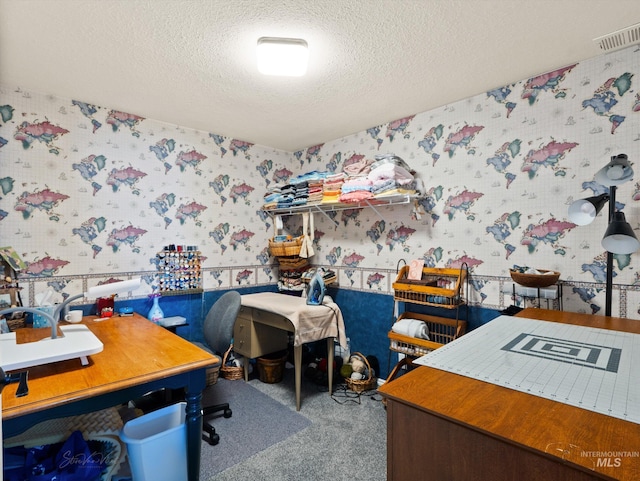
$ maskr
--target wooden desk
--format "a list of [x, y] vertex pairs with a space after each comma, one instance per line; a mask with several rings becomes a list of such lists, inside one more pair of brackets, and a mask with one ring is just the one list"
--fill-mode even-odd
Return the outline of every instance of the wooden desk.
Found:
[[[247, 358], [254, 358], [288, 348], [288, 332], [293, 333], [294, 341], [294, 357], [296, 408], [300, 411], [300, 401], [302, 361], [302, 347], [303, 343], [327, 339], [328, 366], [332, 366], [334, 358], [334, 339], [338, 337], [342, 346], [346, 347], [344, 323], [339, 307], [333, 302], [317, 306], [307, 305], [304, 298], [270, 292], [242, 295], [242, 306], [235, 325], [234, 334], [234, 350]], [[328, 369], [329, 395], [332, 391], [333, 369]], [[245, 380], [249, 374], [245, 368]]]
[[[89, 365], [82, 367], [79, 358], [35, 367], [29, 369], [29, 395], [19, 398], [15, 397], [17, 384], [11, 384], [5, 387], [2, 393], [2, 407], [3, 437], [9, 437], [19, 434], [35, 424], [48, 419], [80, 414], [107, 408], [141, 396], [153, 390], [164, 388], [185, 388], [187, 405], [186, 425], [187, 435], [188, 480], [195, 481], [199, 480], [202, 427], [202, 391], [206, 384], [206, 368], [217, 361], [216, 357], [136, 314], [132, 317], [116, 317], [103, 321], [94, 322], [95, 316], [85, 317], [82, 322], [105, 344], [103, 351], [89, 357]], [[18, 332], [18, 342], [41, 335], [45, 329], [23, 329]]]
[[[394, 481], [424, 479], [455, 481], [537, 480], [640, 480], [640, 425], [433, 368], [422, 366], [381, 387], [379, 391], [387, 398], [388, 434], [387, 480]], [[529, 308], [518, 313], [521, 317], [636, 333], [640, 334], [640, 321]]]

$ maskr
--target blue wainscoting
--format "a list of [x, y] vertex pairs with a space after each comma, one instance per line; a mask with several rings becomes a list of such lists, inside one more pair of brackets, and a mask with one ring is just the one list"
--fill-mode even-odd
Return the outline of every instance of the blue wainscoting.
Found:
[[[393, 324], [394, 298], [390, 295], [358, 291], [329, 286], [327, 292], [339, 306], [343, 315], [347, 335], [350, 339], [352, 352], [360, 352], [366, 356], [374, 356], [379, 360], [380, 371], [377, 377], [386, 378], [390, 370], [397, 361], [396, 353], [390, 353], [387, 334]], [[165, 317], [180, 316], [187, 318], [188, 326], [177, 328], [177, 334], [190, 341], [204, 342], [202, 335], [202, 322], [211, 307], [225, 291], [220, 290], [194, 294], [163, 296], [159, 302]], [[468, 320], [468, 330], [472, 330], [499, 316], [500, 311], [478, 307], [462, 307], [460, 311], [460, 318]], [[455, 318], [455, 310], [431, 308], [412, 304], [406, 307], [400, 302], [399, 307], [401, 313], [405, 310], [444, 317]], [[128, 306], [145, 317], [153, 301], [148, 298], [115, 301], [116, 312], [120, 307]], [[235, 289], [242, 294], [261, 292], [277, 292], [276, 285]], [[95, 304], [73, 307], [73, 309], [82, 308], [86, 315], [95, 314]]]
[[[372, 355], [377, 357], [380, 365], [380, 372], [377, 377], [386, 378], [390, 371], [397, 361], [397, 355], [389, 350], [389, 341], [387, 335], [393, 323], [394, 306], [393, 297], [388, 295], [356, 291], [336, 288], [331, 290], [330, 294], [340, 307], [344, 317], [347, 335], [350, 339], [352, 352], [357, 351], [367, 356]], [[474, 329], [499, 316], [500, 312], [496, 310], [474, 307], [461, 307], [460, 312], [460, 318], [468, 320], [468, 331]], [[400, 313], [408, 310], [412, 312], [423, 313], [442, 317], [455, 318], [456, 310], [431, 308], [412, 304], [408, 307], [401, 302], [398, 307]]]
[[330, 290], [330, 294], [339, 306], [342, 312], [347, 336], [350, 340], [351, 352], [359, 352], [366, 356], [375, 356], [378, 360], [381, 372], [376, 375], [386, 378], [388, 372], [389, 346], [387, 334], [391, 327], [393, 319], [393, 296], [336, 288]]

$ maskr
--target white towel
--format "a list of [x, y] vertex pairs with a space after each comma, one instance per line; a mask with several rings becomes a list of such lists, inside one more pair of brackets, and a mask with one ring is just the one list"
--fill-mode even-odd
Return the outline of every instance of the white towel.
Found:
[[303, 258], [308, 258], [314, 255], [313, 243], [314, 237], [314, 222], [313, 213], [303, 212], [302, 216], [303, 218], [303, 239], [299, 256]]
[[414, 180], [414, 176], [404, 168], [400, 166], [392, 164], [383, 164], [371, 170], [371, 171], [368, 175], [368, 179], [373, 182], [381, 180], [386, 180], [391, 179], [396, 181], [400, 185], [406, 185], [410, 183]]
[[415, 319], [404, 318], [397, 321], [392, 327], [392, 331], [401, 334], [411, 337], [419, 338], [429, 340], [429, 336], [428, 327], [425, 322]]

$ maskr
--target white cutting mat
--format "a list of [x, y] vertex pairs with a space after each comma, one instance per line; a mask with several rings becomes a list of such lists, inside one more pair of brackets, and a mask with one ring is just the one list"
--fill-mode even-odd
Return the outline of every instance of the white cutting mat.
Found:
[[623, 332], [506, 316], [501, 316], [454, 341], [416, 360], [418, 364], [454, 373], [607, 415], [640, 424], [640, 335]]

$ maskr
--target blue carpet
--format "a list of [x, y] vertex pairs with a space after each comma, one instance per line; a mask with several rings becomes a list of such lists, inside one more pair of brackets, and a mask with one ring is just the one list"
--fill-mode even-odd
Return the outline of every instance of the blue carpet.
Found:
[[311, 421], [302, 415], [270, 397], [242, 380], [227, 380], [220, 377], [216, 384], [208, 387], [203, 393], [203, 406], [228, 402], [233, 413], [232, 418], [210, 417], [212, 423], [220, 437], [219, 445], [212, 446], [203, 441], [201, 455], [201, 480], [209, 480], [216, 474], [287, 438], [311, 425]]

